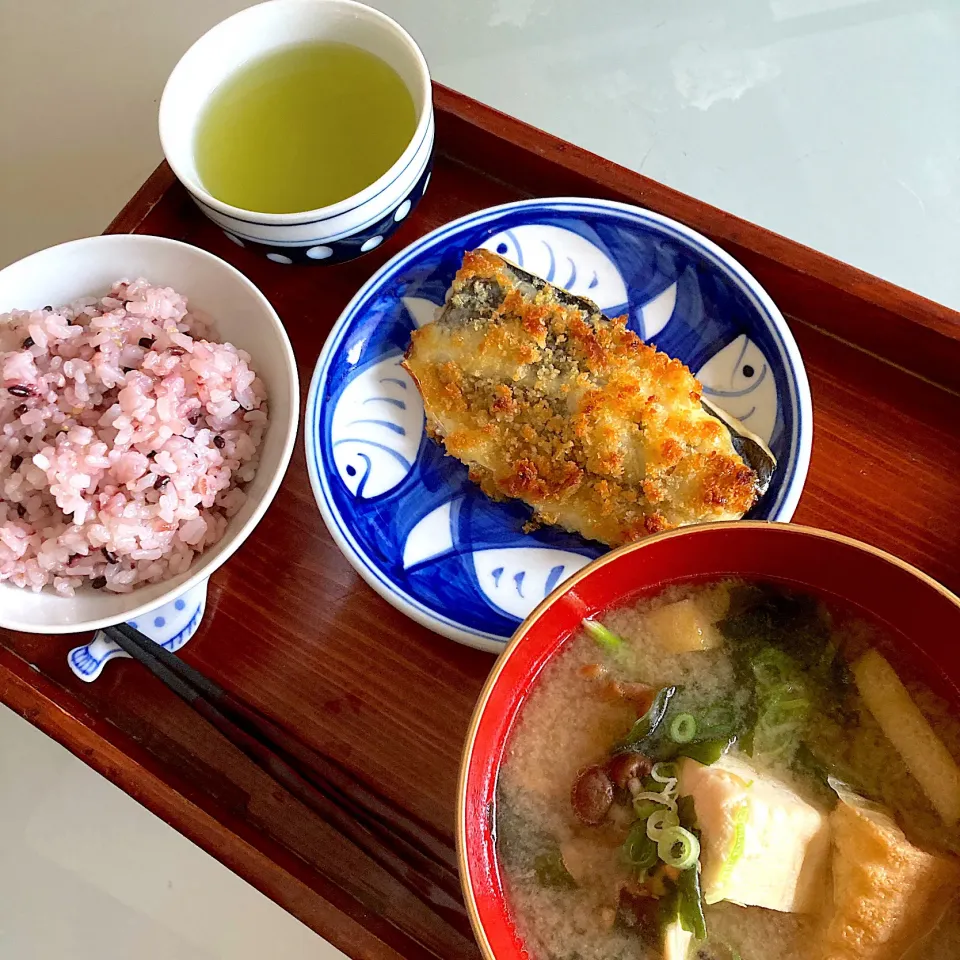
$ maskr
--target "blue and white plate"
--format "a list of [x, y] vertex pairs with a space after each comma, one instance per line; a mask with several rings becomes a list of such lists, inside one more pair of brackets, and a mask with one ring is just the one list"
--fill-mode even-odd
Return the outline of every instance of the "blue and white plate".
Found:
[[575, 294], [591, 298], [609, 317], [627, 313], [630, 326], [644, 339], [685, 362], [703, 382], [705, 394], [768, 442], [779, 462], [770, 489], [750, 514], [755, 519], [790, 520], [807, 473], [812, 435], [812, 412], [808, 383], [795, 342], [779, 310], [749, 273], [716, 245], [679, 223], [632, 206], [599, 200], [562, 198], [518, 202], [474, 213], [426, 235], [391, 260], [365, 284], [338, 319], [320, 355], [308, 397], [305, 425], [308, 468], [317, 502], [335, 541], [365, 580], [393, 605], [435, 632], [475, 647], [498, 653], [520, 622], [556, 585], [607, 549], [601, 545], [550, 527], [524, 534], [531, 511], [520, 503], [493, 503], [468, 478], [466, 468], [425, 435], [423, 407], [416, 386], [400, 364], [413, 329], [433, 320], [466, 250], [483, 246]]

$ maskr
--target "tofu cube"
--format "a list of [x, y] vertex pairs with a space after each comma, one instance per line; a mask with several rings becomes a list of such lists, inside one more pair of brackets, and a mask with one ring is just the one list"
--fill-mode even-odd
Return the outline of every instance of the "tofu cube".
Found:
[[823, 886], [828, 882], [830, 835], [827, 817], [797, 795], [788, 785], [737, 757], [725, 756], [709, 767], [685, 757], [680, 766], [679, 793], [692, 796], [701, 831], [702, 886], [707, 904], [726, 900], [745, 906], [756, 906], [784, 912], [814, 912], [822, 898]]
[[717, 646], [719, 642], [719, 634], [704, 610], [692, 599], [686, 599], [664, 605], [646, 614], [645, 619], [646, 628], [661, 648], [668, 653], [681, 653], [701, 651]]
[[693, 934], [683, 929], [679, 920], [674, 920], [664, 926], [663, 945], [663, 960], [689, 960], [693, 938]]

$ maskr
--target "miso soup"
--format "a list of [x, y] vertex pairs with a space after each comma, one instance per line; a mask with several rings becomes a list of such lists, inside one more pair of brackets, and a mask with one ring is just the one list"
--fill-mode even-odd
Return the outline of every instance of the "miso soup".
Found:
[[532, 960], [951, 960], [960, 957], [960, 909], [955, 898], [960, 880], [960, 728], [955, 707], [925, 684], [903, 650], [872, 623], [811, 597], [768, 585], [729, 580], [680, 588], [620, 608], [585, 627], [545, 669], [508, 738], [497, 786], [496, 843], [510, 911]]

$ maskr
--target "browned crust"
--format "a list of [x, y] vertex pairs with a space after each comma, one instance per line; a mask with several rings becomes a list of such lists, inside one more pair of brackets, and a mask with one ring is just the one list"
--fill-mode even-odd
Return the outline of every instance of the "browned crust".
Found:
[[[610, 320], [582, 308], [549, 286], [537, 292], [519, 282], [511, 266], [495, 254], [480, 250], [466, 253], [440, 320], [413, 332], [404, 363], [423, 395], [430, 435], [442, 440], [448, 453], [465, 462], [489, 496], [518, 498], [534, 506], [541, 518], [614, 545], [687, 523], [741, 517], [756, 500], [756, 476], [732, 448], [727, 428], [700, 407], [701, 386], [684, 365], [646, 344], [626, 326], [625, 316]], [[478, 282], [502, 294], [498, 304], [480, 302]], [[453, 307], [458, 311], [456, 321], [447, 319]]]

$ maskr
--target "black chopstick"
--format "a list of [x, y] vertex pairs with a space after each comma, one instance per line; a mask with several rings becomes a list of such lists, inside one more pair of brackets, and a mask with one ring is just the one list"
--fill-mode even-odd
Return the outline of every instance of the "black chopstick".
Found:
[[212, 680], [126, 623], [105, 628], [104, 633], [187, 703], [264, 772], [352, 842], [459, 931], [472, 938], [469, 920], [462, 904], [455, 858], [450, 849], [412, 819], [398, 813], [385, 801], [358, 785], [348, 774], [292, 737], [271, 721], [227, 692]]

